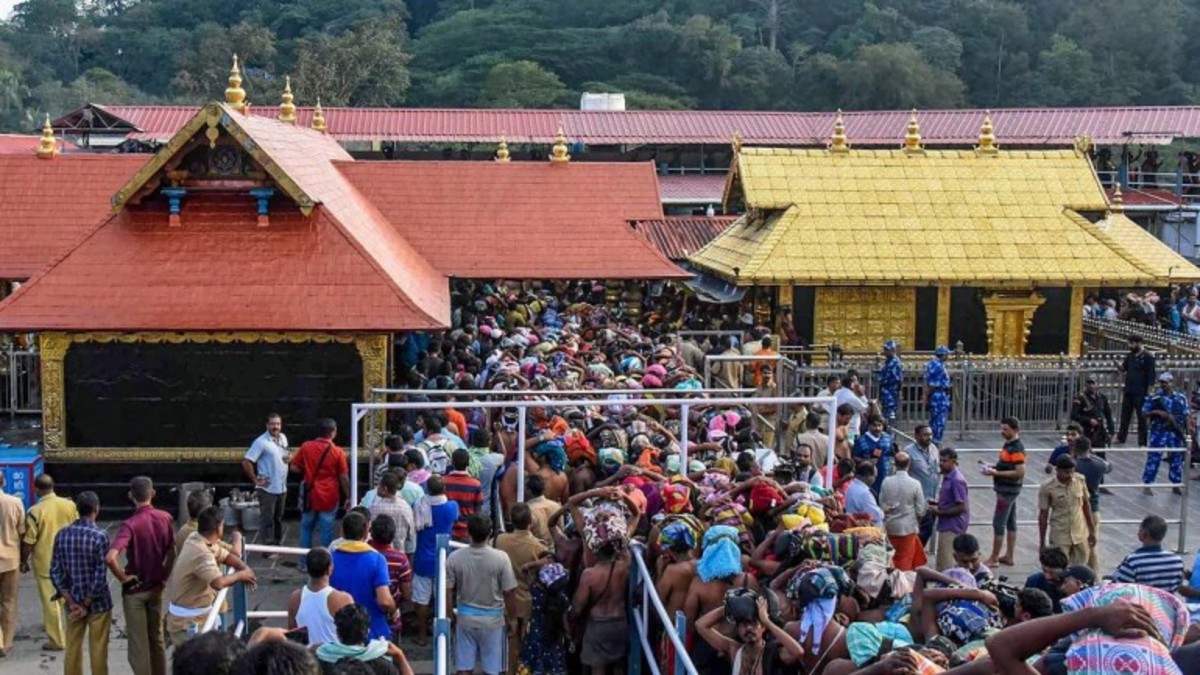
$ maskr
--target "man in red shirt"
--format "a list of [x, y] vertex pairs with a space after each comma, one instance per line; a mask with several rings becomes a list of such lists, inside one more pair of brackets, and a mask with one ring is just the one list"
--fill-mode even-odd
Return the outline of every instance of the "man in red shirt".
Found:
[[445, 495], [449, 500], [457, 502], [459, 507], [459, 516], [452, 529], [451, 539], [467, 544], [470, 540], [467, 528], [467, 520], [481, 509], [483, 501], [483, 495], [481, 483], [467, 472], [470, 456], [467, 450], [459, 449], [454, 451], [452, 458], [453, 471], [444, 476]]
[[336, 421], [324, 417], [318, 423], [320, 434], [318, 438], [303, 443], [290, 462], [290, 471], [302, 475], [301, 495], [303, 508], [300, 533], [300, 548], [311, 548], [313, 544], [313, 527], [320, 527], [320, 546], [328, 548], [333, 539], [333, 528], [338, 508], [350, 495], [348, 463], [345, 451], [333, 442], [337, 432]]
[[[128, 659], [134, 675], [166, 675], [166, 667], [162, 596], [175, 557], [173, 519], [169, 513], [151, 506], [155, 493], [150, 477], [140, 476], [131, 480], [128, 496], [135, 506], [134, 514], [120, 525], [105, 558], [108, 567], [122, 586], [122, 599], [129, 645]], [[124, 551], [127, 564], [122, 568], [117, 559]]]

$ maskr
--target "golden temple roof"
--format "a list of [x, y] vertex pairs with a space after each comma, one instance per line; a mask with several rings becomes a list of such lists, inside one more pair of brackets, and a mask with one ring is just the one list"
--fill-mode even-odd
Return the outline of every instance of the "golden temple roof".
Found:
[[1100, 221], [1109, 206], [1087, 158], [1073, 150], [1018, 151], [1002, 150], [984, 157], [973, 150], [925, 150], [923, 155], [897, 150], [852, 150], [836, 154], [824, 149], [743, 148], [728, 178], [725, 201], [742, 201], [749, 213], [689, 259], [695, 265], [744, 285], [802, 284], [811, 285], [878, 284], [1101, 285], [1138, 284], [1156, 281], [1176, 280], [1200, 279], [1200, 271], [1122, 216], [1113, 213], [1096, 225], [1081, 213]]

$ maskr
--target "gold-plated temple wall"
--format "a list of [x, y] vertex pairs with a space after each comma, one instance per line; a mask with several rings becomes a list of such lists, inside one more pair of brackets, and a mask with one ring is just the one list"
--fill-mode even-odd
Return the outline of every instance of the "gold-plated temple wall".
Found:
[[[66, 420], [69, 413], [66, 409], [64, 360], [72, 344], [89, 342], [156, 343], [217, 343], [222, 344], [245, 343], [324, 343], [335, 342], [355, 345], [362, 362], [362, 398], [367, 401], [373, 388], [382, 388], [388, 385], [390, 335], [384, 334], [339, 334], [308, 332], [269, 333], [265, 332], [102, 332], [80, 333], [47, 332], [39, 335], [41, 362], [43, 445], [46, 458], [52, 461], [234, 461], [242, 457], [246, 448], [179, 447], [161, 448], [72, 448], [66, 435]], [[363, 447], [375, 449], [381, 441], [385, 425], [379, 412], [378, 419], [366, 428], [374, 430], [373, 437], [364, 436]]]
[[1083, 311], [1086, 289], [1080, 285], [1071, 288], [1070, 312], [1068, 338], [1068, 353], [1072, 356], [1078, 356], [1082, 354], [1083, 332]]
[[937, 298], [936, 331], [936, 344], [951, 347], [950, 343], [951, 311], [952, 298], [950, 286], [939, 286]]
[[1035, 291], [1025, 292], [995, 292], [984, 298], [983, 302], [987, 317], [987, 333], [990, 356], [1024, 356], [1034, 313], [1046, 299]]
[[913, 345], [915, 340], [915, 289], [895, 287], [831, 287], [817, 289], [814, 316], [814, 344], [838, 343], [843, 349], [850, 351], [867, 351], [879, 349], [883, 342], [894, 339], [905, 345]]

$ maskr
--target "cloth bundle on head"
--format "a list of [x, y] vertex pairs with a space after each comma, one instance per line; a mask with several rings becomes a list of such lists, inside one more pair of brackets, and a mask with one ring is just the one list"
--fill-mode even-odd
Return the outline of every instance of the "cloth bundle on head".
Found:
[[556, 472], [561, 472], [565, 470], [567, 463], [567, 455], [562, 440], [556, 438], [550, 440], [539, 442], [531, 451], [535, 457], [544, 457], [551, 468]]
[[625, 461], [624, 453], [619, 449], [611, 447], [606, 447], [599, 450], [598, 456], [601, 468], [609, 472], [615, 472]]
[[568, 570], [562, 565], [558, 563], [551, 563], [541, 567], [538, 573], [538, 580], [543, 586], [550, 587], [561, 580], [566, 579], [569, 575]]
[[585, 461], [589, 464], [594, 465], [598, 464], [598, 457], [596, 452], [592, 447], [585, 434], [581, 430], [573, 429], [566, 434], [565, 439], [565, 447], [569, 461], [573, 464], [581, 461]]
[[801, 615], [800, 637], [802, 641], [810, 635], [814, 650], [819, 650], [822, 636], [836, 610], [838, 596], [850, 587], [843, 569], [836, 567], [823, 567], [796, 575], [788, 583], [786, 594], [795, 604]]
[[733, 527], [718, 525], [709, 529], [704, 536], [702, 557], [697, 566], [697, 572], [701, 580], [706, 583], [716, 579], [725, 579], [743, 572], [740, 549], [738, 545], [739, 531]]
[[855, 622], [847, 629], [846, 642], [851, 658], [859, 668], [867, 666], [895, 648], [910, 646], [914, 643], [911, 633], [906, 627], [898, 623], [884, 621], [876, 623]]
[[737, 472], [737, 466], [735, 461], [729, 457], [721, 457], [714, 462], [713, 469], [722, 473], [731, 479]]
[[657, 461], [662, 451], [652, 446], [645, 446], [642, 450], [636, 462], [636, 466], [657, 471]]
[[669, 514], [674, 514], [688, 512], [692, 511], [692, 506], [690, 498], [691, 494], [690, 490], [686, 485], [677, 483], [665, 485], [661, 490], [661, 494], [663, 499], [665, 512]]
[[595, 553], [603, 549], [608, 548], [615, 552], [624, 549], [628, 543], [627, 521], [620, 509], [611, 503], [607, 503], [596, 506], [584, 514], [583, 539], [588, 549]]
[[686, 523], [677, 521], [669, 524], [660, 531], [659, 540], [660, 545], [665, 548], [680, 549], [694, 549], [696, 544], [696, 534], [690, 526]]

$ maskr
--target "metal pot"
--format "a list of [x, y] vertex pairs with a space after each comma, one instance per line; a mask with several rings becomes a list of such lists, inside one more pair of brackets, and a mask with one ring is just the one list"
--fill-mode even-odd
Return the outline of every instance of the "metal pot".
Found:
[[241, 516], [242, 530], [245, 532], [256, 532], [259, 526], [260, 508], [256, 501], [251, 503], [245, 503], [241, 511]]
[[240, 514], [228, 497], [220, 500], [219, 505], [222, 512], [224, 524], [225, 528], [230, 529], [238, 527], [240, 523]]

